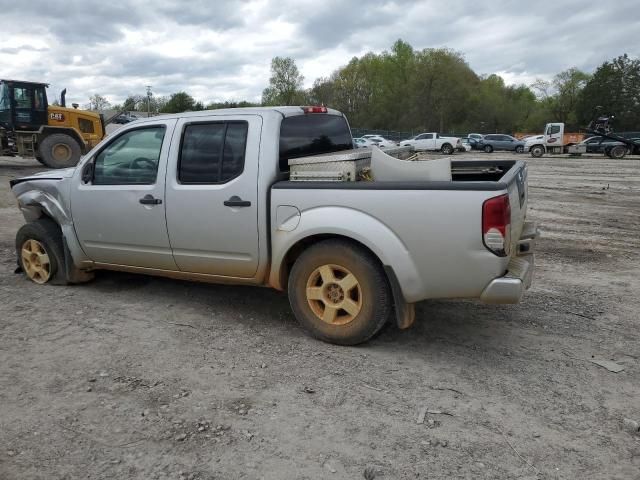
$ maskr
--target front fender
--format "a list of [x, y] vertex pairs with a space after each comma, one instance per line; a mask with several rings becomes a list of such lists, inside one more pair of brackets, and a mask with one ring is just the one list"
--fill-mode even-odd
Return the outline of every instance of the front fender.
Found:
[[405, 300], [411, 303], [424, 298], [424, 283], [417, 270], [415, 263], [403, 242], [392, 230], [379, 220], [361, 211], [345, 207], [330, 206], [309, 209], [301, 212], [297, 227], [291, 231], [280, 230], [278, 225], [272, 225], [272, 266], [268, 283], [276, 288], [285, 289], [287, 285], [281, 285], [281, 273], [287, 253], [299, 242], [314, 236], [333, 235], [345, 237], [356, 241], [364, 245], [374, 253], [385, 267], [391, 268], [395, 274]]
[[41, 179], [36, 178], [14, 183], [12, 189], [17, 199], [19, 207], [24, 217], [27, 222], [34, 221], [44, 215], [49, 217], [59, 225], [75, 265], [79, 265], [88, 259], [81, 248], [76, 235], [67, 198], [64, 194], [68, 185], [69, 178], [51, 179]]

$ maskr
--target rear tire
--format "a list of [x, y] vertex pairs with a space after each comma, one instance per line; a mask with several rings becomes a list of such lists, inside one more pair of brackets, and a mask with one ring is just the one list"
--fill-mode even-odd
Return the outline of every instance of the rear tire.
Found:
[[48, 167], [53, 169], [72, 167], [76, 165], [80, 159], [82, 151], [79, 144], [74, 138], [66, 134], [53, 134], [47, 136], [40, 142], [39, 149], [39, 154], [41, 157], [41, 162]]
[[491, 145], [487, 145], [482, 149], [487, 153], [492, 153], [493, 151], [493, 147]]
[[454, 152], [452, 145], [446, 143], [442, 145], [441, 150], [442, 154], [449, 155], [453, 154], [453, 150]]
[[627, 151], [626, 147], [620, 145], [616, 146], [615, 146], [608, 150], [607, 154], [610, 158], [615, 159], [620, 159], [624, 158], [627, 152]]
[[49, 283], [59, 278], [64, 278], [64, 252], [61, 232], [57, 224], [49, 218], [41, 218], [35, 221], [25, 224], [18, 231], [16, 235], [16, 249], [19, 265], [31, 281], [40, 284]]
[[339, 240], [326, 240], [311, 246], [298, 257], [291, 271], [288, 284], [288, 291], [291, 307], [299, 323], [313, 336], [326, 342], [342, 345], [355, 345], [367, 341], [381, 329], [390, 316], [393, 301], [387, 279], [377, 259], [364, 249], [347, 241]]

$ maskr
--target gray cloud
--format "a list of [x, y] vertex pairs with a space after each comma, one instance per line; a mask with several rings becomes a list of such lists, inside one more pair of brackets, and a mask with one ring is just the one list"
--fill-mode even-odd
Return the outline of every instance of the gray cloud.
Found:
[[512, 82], [532, 81], [536, 77], [548, 78], [571, 65], [590, 71], [603, 61], [626, 52], [637, 57], [640, 49], [635, 32], [640, 31], [640, 19], [635, 0], [618, 0], [614, 9], [605, 4], [588, 5], [578, 0], [560, 0], [535, 6], [514, 0], [497, 0], [486, 6], [467, 0], [434, 1], [374, 0], [365, 3], [351, 0], [232, 0], [211, 2], [205, 0], [144, 2], [137, 0], [105, 1], [71, 0], [63, 3], [40, 0], [18, 3], [12, 0], [0, 0], [4, 40], [0, 50], [0, 76], [49, 82], [54, 93], [67, 86], [70, 100], [85, 104], [90, 94], [101, 93], [117, 103], [130, 94], [143, 93], [146, 85], [152, 85], [155, 93], [162, 95], [184, 89], [203, 101], [234, 99], [258, 99], [268, 79], [270, 58], [277, 55], [294, 57], [309, 86], [317, 76], [325, 76], [357, 54], [387, 49], [400, 37], [418, 49], [446, 46], [462, 52], [472, 68], [480, 74], [499, 72]]

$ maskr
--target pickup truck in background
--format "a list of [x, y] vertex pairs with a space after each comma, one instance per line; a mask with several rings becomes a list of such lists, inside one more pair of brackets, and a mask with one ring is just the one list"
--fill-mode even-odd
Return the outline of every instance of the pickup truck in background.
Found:
[[207, 282], [266, 286], [287, 291], [295, 318], [314, 336], [328, 342], [351, 345], [369, 340], [393, 316], [401, 329], [409, 327], [415, 319], [415, 303], [430, 298], [475, 298], [487, 303], [517, 303], [530, 284], [534, 268], [533, 253], [537, 231], [534, 224], [526, 221], [527, 199], [527, 167], [523, 161], [480, 161], [452, 162], [452, 181], [289, 181], [289, 163], [291, 159], [352, 149], [352, 138], [348, 122], [340, 112], [322, 107], [269, 107], [193, 112], [141, 119], [123, 126], [81, 159], [75, 168], [43, 172], [10, 182], [27, 223], [16, 232], [17, 265], [35, 283], [78, 283], [90, 280], [97, 269], [115, 270]]
[[462, 147], [461, 139], [457, 137], [451, 137], [441, 136], [437, 133], [423, 133], [411, 138], [398, 142], [398, 146], [410, 146], [419, 151], [440, 151], [444, 154], [448, 155], [453, 154], [455, 150]]

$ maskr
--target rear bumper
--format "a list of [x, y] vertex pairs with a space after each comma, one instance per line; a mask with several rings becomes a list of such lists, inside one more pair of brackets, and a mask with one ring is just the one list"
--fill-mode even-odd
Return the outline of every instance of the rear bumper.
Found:
[[535, 242], [539, 234], [536, 224], [533, 222], [527, 222], [523, 229], [522, 235], [518, 243], [518, 255], [511, 258], [507, 268], [507, 273], [503, 276], [492, 280], [485, 288], [480, 296], [480, 300], [485, 303], [500, 304], [508, 304], [519, 303], [526, 289], [530, 287], [532, 280], [535, 267], [534, 256]]

